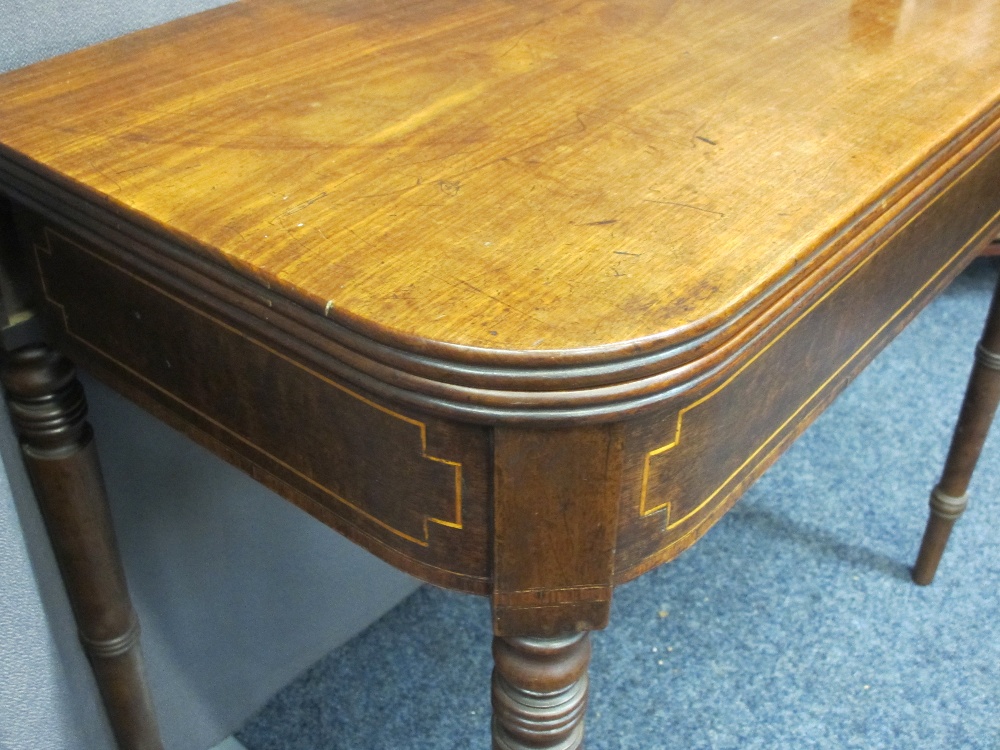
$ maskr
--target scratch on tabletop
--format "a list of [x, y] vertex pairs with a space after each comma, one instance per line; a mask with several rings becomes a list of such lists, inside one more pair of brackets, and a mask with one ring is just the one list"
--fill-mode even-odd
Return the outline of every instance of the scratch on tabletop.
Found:
[[827, 180], [834, 169], [838, 164], [840, 162], [846, 157], [843, 153], [842, 155], [838, 156], [831, 161], [818, 184], [826, 184]]
[[480, 294], [498, 303], [504, 307], [532, 320], [539, 323], [543, 322], [531, 314], [515, 307], [495, 296], [462, 279], [451, 277], [460, 284], [467, 287]]
[[644, 199], [643, 202], [647, 202], [675, 206], [712, 214], [722, 217], [725, 217], [724, 213], [717, 211], [703, 208], [690, 204], [679, 202], [650, 199]]
[[517, 47], [527, 34], [558, 16], [568, 14], [574, 11], [585, 3], [581, 2], [575, 4], [569, 8], [549, 15], [531, 24], [518, 34], [513, 41], [511, 45], [500, 54], [498, 58], [503, 58]]
[[121, 176], [128, 174], [145, 170], [150, 168], [150, 166], [144, 163], [138, 166], [127, 168], [118, 168], [114, 170], [116, 175]]
[[635, 257], [641, 257], [642, 253], [635, 253], [624, 251], [613, 251], [614, 254]]
[[288, 216], [306, 208], [328, 195], [327, 191], [324, 191], [315, 197], [302, 203], [296, 205], [282, 213], [281, 216]]
[[713, 146], [719, 145], [717, 142], [706, 137], [699, 135], [694, 136], [696, 139]]
[[360, 235], [353, 229], [349, 229], [348, 231], [364, 244], [371, 249], [377, 251], [378, 249], [375, 245], [365, 238]]
[[223, 225], [225, 226], [223, 227], [229, 230], [235, 234], [239, 235], [244, 242], [248, 242], [246, 236], [237, 228], [231, 223]]
[[286, 230], [286, 233], [296, 246], [300, 248], [304, 251], [309, 251], [309, 246], [300, 238], [294, 235], [291, 230]]
[[503, 58], [515, 49], [529, 32], [549, 21], [551, 17], [546, 17], [530, 25], [517, 35], [512, 44], [499, 55], [499, 58]]
[[385, 192], [369, 194], [348, 198], [342, 202], [349, 203], [370, 198], [376, 198], [398, 196], [409, 192], [422, 185], [423, 181], [419, 176], [413, 185], [407, 187]]
[[608, 220], [604, 220], [592, 222], [577, 224], [574, 222], [569, 222], [572, 224], [578, 226], [602, 226], [615, 224], [619, 221], [616, 219], [610, 219]]
[[503, 156], [490, 159], [484, 162], [472, 165], [451, 176], [456, 178], [476, 172], [492, 165], [503, 162], [511, 163], [513, 157], [543, 146], [586, 132], [588, 128], [578, 112], [575, 119], [579, 126], [579, 130], [571, 133], [558, 133], [536, 141], [532, 141], [522, 147], [507, 153]]
[[93, 161], [89, 161], [90, 166], [97, 174], [111, 182], [114, 183], [117, 188], [118, 192], [122, 192], [122, 185], [113, 177], [106, 173], [96, 166], [96, 165]]

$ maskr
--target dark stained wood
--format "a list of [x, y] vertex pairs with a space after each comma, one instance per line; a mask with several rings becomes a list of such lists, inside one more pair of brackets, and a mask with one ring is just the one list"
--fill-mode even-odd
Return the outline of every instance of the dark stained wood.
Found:
[[998, 282], [981, 340], [977, 347], [975, 361], [955, 431], [940, 481], [931, 493], [929, 518], [912, 575], [914, 582], [920, 585], [929, 585], [933, 580], [954, 524], [967, 507], [967, 490], [1000, 400], [1000, 282]]
[[[787, 0], [541, 0], [456, 3], [445, 0], [248, 0], [0, 77], [0, 185], [19, 227], [7, 279], [37, 305], [53, 341], [120, 390], [378, 555], [427, 581], [492, 596], [498, 659], [498, 741], [501, 748], [578, 747], [585, 689], [583, 632], [605, 626], [613, 586], [679, 554], [723, 515], [743, 490], [998, 229], [1000, 206], [1000, 0], [964, 4], [850, 0], [813, 4]], [[552, 739], [545, 728], [566, 710], [567, 737]]]
[[80, 638], [91, 664], [120, 750], [163, 750], [150, 697], [145, 681], [139, 646], [139, 624], [130, 601], [111, 522], [91, 428], [86, 421], [86, 405], [83, 392], [70, 362], [44, 346], [33, 346], [5, 355], [2, 376], [14, 425], [22, 441], [22, 452], [77, 622]]
[[588, 669], [591, 650], [589, 633], [583, 632], [548, 638], [493, 638], [494, 669], [492, 683], [492, 699], [494, 714], [492, 729], [493, 750], [578, 750], [583, 747], [584, 718], [588, 694]]
[[30, 281], [31, 275], [28, 269], [28, 257], [20, 249], [14, 226], [12, 204], [0, 193], [0, 337], [3, 349], [12, 350], [39, 340], [39, 332], [33, 320], [33, 309], [37, 303], [34, 286]]
[[622, 429], [618, 426], [600, 426], [561, 430], [522, 430], [498, 427], [494, 433], [493, 617], [496, 635], [552, 635], [603, 628], [607, 625], [612, 589], [622, 461]]
[[65, 350], [131, 395], [140, 394], [175, 416], [174, 423], [227, 459], [237, 454], [244, 469], [367, 548], [426, 580], [456, 589], [488, 593], [488, 436], [482, 428], [451, 424], [388, 406], [361, 390], [347, 386], [319, 360], [311, 364], [284, 342], [266, 343], [245, 325], [238, 312], [215, 300], [194, 305], [182, 298], [194, 296], [179, 280], [157, 273], [113, 251], [59, 231], [24, 213], [19, 222], [37, 269], [51, 336]]

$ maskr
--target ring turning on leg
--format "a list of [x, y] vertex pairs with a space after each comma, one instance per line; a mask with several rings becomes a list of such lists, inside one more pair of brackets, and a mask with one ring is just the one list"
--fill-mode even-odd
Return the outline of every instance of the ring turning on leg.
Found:
[[589, 633], [576, 633], [555, 638], [495, 637], [493, 644], [495, 666], [493, 676], [492, 697], [494, 713], [493, 726], [493, 750], [577, 750], [583, 746], [584, 713], [586, 709], [588, 690], [587, 670], [590, 658]]
[[967, 489], [1000, 400], [1000, 295], [999, 281], [986, 322], [982, 339], [976, 349], [976, 358], [940, 482], [930, 495], [930, 514], [916, 563], [912, 572], [913, 582], [925, 586], [932, 582], [955, 522], [964, 511], [967, 503]]
[[2, 375], [13, 422], [20, 438], [23, 456], [73, 610], [81, 641], [90, 662], [120, 750], [163, 750], [144, 676], [139, 649], [139, 626], [129, 598], [119, 557], [90, 425], [86, 421], [86, 401], [70, 361], [43, 345], [19, 349], [5, 358]]

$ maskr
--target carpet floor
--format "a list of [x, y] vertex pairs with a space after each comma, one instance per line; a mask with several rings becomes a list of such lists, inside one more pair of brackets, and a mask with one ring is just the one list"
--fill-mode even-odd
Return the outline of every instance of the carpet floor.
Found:
[[[927, 496], [943, 460], [997, 271], [995, 262], [980, 259], [899, 336], [707, 536], [684, 555], [616, 591], [610, 628], [595, 635], [587, 745], [593, 750], [709, 750], [891, 748], [1000, 750], [1000, 438], [989, 440], [970, 492], [970, 508], [957, 526], [935, 584], [922, 589], [909, 582], [909, 571], [926, 519]], [[489, 747], [490, 613], [485, 600], [425, 586], [359, 636], [327, 656], [282, 690], [236, 734], [248, 750], [470, 750]]]

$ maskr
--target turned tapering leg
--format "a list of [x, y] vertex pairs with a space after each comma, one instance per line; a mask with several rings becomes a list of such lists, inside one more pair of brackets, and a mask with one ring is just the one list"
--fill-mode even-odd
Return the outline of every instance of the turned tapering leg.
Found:
[[119, 747], [123, 750], [163, 750], [141, 663], [138, 622], [130, 601], [114, 535], [90, 425], [86, 421], [86, 401], [71, 362], [44, 346], [31, 346], [6, 355], [2, 375], [13, 421], [21, 441], [21, 448], [73, 610], [83, 646], [89, 658]]
[[493, 723], [493, 750], [577, 750], [583, 747], [584, 714], [586, 710], [588, 691], [587, 673], [590, 657], [590, 633], [574, 633], [562, 637], [544, 638], [494, 637], [493, 648], [495, 664], [492, 683]]
[[954, 524], [965, 509], [967, 504], [966, 491], [1000, 400], [1000, 282], [998, 282], [981, 340], [977, 347], [975, 362], [941, 478], [931, 494], [929, 518], [912, 576], [914, 583], [926, 586], [932, 582]]

